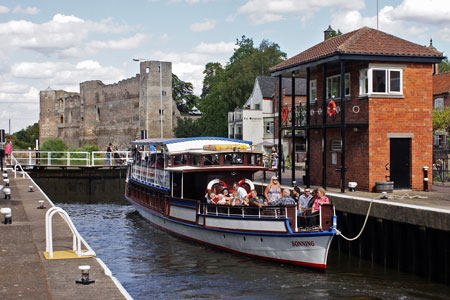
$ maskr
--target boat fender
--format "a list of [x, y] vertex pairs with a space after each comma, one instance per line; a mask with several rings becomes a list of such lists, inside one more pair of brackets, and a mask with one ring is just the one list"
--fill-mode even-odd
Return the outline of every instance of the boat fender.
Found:
[[207, 192], [209, 192], [213, 186], [215, 184], [219, 183], [223, 183], [224, 187], [227, 188], [227, 184], [222, 180], [216, 178], [216, 179], [211, 180], [208, 184], [207, 187]]
[[250, 186], [250, 190], [249, 195], [251, 192], [251, 190], [255, 189], [255, 187], [252, 181], [248, 179], [243, 179], [238, 182], [239, 186], [241, 186], [245, 183], [246, 183]]

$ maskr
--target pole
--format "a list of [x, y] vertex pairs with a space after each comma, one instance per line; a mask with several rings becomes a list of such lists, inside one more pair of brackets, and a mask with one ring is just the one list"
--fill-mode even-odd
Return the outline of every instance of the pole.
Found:
[[341, 192], [344, 193], [345, 191], [345, 174], [346, 170], [345, 155], [346, 150], [345, 137], [345, 132], [346, 126], [345, 121], [345, 61], [341, 59], [341, 78], [340, 82], [341, 110]]
[[295, 132], [296, 117], [295, 116], [295, 74], [293, 71], [292, 76], [292, 88], [291, 111], [292, 139], [292, 144], [291, 165], [291, 172], [292, 170], [291, 176], [292, 184], [294, 187], [296, 182], [295, 173], [295, 149], [296, 145]]
[[327, 67], [325, 63], [323, 65], [323, 70], [322, 79], [323, 83], [322, 94], [322, 100], [323, 98], [322, 107], [323, 114], [322, 123], [322, 186], [325, 190], [326, 189], [327, 183], [327, 155], [326, 151], [327, 147], [327, 130], [326, 126], [327, 120], [327, 101], [326, 80], [327, 76], [326, 78]]
[[282, 174], [281, 169], [279, 165], [280, 157], [280, 151], [282, 142], [281, 139], [282, 130], [281, 127], [282, 123], [281, 119], [282, 101], [282, 77], [281, 75], [277, 78], [279, 78], [278, 82], [279, 86], [278, 92], [278, 161], [277, 165], [278, 169], [278, 174], [280, 185], [282, 178]]
[[310, 69], [308, 66], [306, 69], [306, 87], [307, 91], [306, 108], [306, 121], [307, 125], [306, 130], [306, 165], [305, 176], [306, 182], [303, 183], [308, 187], [310, 187], [310, 105], [310, 73]]
[[163, 138], [163, 113], [164, 115], [163, 109], [162, 92], [162, 66], [161, 61], [159, 66], [160, 78], [160, 118], [161, 134], [161, 138]]

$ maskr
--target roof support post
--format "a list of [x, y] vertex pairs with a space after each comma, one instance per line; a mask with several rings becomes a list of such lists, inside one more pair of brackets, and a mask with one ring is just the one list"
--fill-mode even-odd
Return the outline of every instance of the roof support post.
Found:
[[340, 109], [341, 115], [341, 192], [344, 193], [345, 191], [345, 181], [346, 183], [345, 176], [346, 169], [345, 158], [346, 147], [345, 138], [345, 132], [346, 126], [345, 121], [345, 107], [346, 109], [345, 102], [346, 102], [345, 97], [345, 61], [341, 59], [340, 64], [341, 69], [340, 82], [340, 89], [341, 107], [341, 111]]
[[281, 127], [282, 123], [281, 117], [282, 105], [282, 75], [278, 76], [278, 160], [277, 164], [278, 170], [278, 175], [280, 184], [281, 184], [282, 176], [282, 171], [280, 167], [281, 151], [282, 139], [281, 134], [282, 136], [282, 131]]
[[322, 187], [326, 190], [327, 182], [327, 157], [326, 153], [327, 145], [327, 130], [326, 126], [327, 120], [327, 96], [326, 81], [327, 75], [326, 77], [327, 67], [325, 62], [322, 66], [322, 112], [323, 110], [322, 127]]
[[295, 72], [292, 72], [292, 85], [291, 112], [292, 136], [292, 144], [291, 165], [291, 172], [292, 170], [291, 176], [292, 186], [294, 186], [296, 181], [295, 174], [295, 152], [296, 144], [295, 129], [296, 125], [295, 106]]
[[306, 131], [306, 165], [305, 176], [306, 182], [302, 183], [308, 187], [310, 187], [310, 69], [308, 66], [306, 69], [306, 120], [307, 124]]

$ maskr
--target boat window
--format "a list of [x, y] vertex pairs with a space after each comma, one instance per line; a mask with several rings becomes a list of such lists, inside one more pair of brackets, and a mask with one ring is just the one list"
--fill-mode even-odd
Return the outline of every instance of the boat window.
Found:
[[174, 156], [174, 164], [175, 166], [180, 165], [186, 165], [187, 161], [187, 155], [185, 154], [183, 155], [178, 155]]
[[253, 165], [257, 166], [261, 165], [261, 155], [259, 154], [250, 154], [249, 157], [249, 162], [247, 162], [251, 165]]
[[164, 156], [160, 154], [160, 155], [157, 156], [156, 165], [157, 168], [162, 168], [160, 169], [164, 168]]
[[225, 154], [224, 159], [224, 164], [227, 165], [231, 165], [233, 162], [233, 157], [231, 153], [227, 154]]
[[209, 155], [204, 155], [204, 165], [219, 165], [220, 163], [219, 154], [207, 154]]
[[191, 165], [196, 166], [200, 166], [201, 164], [201, 155], [197, 154], [193, 155], [190, 156]]
[[244, 154], [240, 153], [234, 153], [236, 154], [232, 154], [232, 163], [235, 164], [243, 164], [244, 160]]

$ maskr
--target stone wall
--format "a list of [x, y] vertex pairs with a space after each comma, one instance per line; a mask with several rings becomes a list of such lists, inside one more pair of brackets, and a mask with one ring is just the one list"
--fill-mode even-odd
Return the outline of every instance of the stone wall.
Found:
[[[140, 73], [133, 77], [107, 86], [98, 80], [88, 81], [80, 83], [80, 93], [70, 93], [63, 91], [48, 90], [40, 92], [40, 139], [41, 143], [50, 138], [61, 138], [69, 147], [79, 147], [86, 144], [93, 144], [97, 146], [104, 151], [110, 142], [120, 149], [128, 149], [131, 141], [141, 137], [141, 131], [147, 131], [147, 137], [161, 137], [161, 123], [163, 123], [163, 138], [173, 137], [173, 129], [176, 125], [176, 117], [180, 115], [172, 98], [172, 70], [170, 62], [148, 61], [140, 63]], [[162, 104], [163, 121], [161, 122], [160, 108]], [[160, 64], [162, 71], [160, 75], [159, 71]]]

